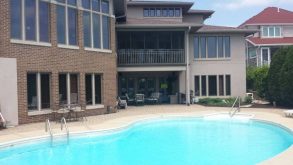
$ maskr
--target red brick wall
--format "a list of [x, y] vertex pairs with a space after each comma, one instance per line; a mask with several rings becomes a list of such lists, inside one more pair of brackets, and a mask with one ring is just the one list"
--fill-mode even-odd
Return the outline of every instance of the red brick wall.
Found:
[[[79, 96], [81, 104], [85, 105], [85, 73], [98, 73], [102, 74], [102, 102], [105, 106], [109, 105], [113, 106], [115, 103], [117, 89], [116, 76], [117, 71], [116, 64], [115, 22], [114, 18], [111, 19], [111, 45], [112, 53], [107, 53], [88, 51], [84, 50], [83, 44], [82, 19], [82, 11], [79, 11], [78, 16], [78, 40], [79, 50], [74, 50], [61, 48], [57, 48], [56, 22], [56, 15], [55, 13], [56, 5], [51, 4], [51, 33], [50, 37], [52, 46], [50, 47], [19, 44], [10, 43], [10, 14], [9, 0], [0, 0], [0, 16], [1, 20], [0, 27], [0, 57], [15, 58], [17, 59], [18, 92], [18, 99], [19, 123], [22, 124], [26, 123], [44, 121], [49, 115], [28, 116], [27, 107], [27, 72], [46, 72], [51, 73], [51, 104], [52, 109], [56, 109], [59, 103], [58, 78], [59, 73], [79, 73]], [[101, 109], [96, 109], [87, 111], [88, 115], [102, 114], [106, 112], [106, 108]]]

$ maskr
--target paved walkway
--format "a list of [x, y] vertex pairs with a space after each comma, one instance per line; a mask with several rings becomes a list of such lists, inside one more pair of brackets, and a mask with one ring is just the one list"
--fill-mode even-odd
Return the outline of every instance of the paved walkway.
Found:
[[[121, 110], [117, 113], [96, 116], [92, 116], [87, 118], [88, 120], [84, 122], [68, 122], [68, 126], [71, 133], [85, 131], [101, 130], [118, 128], [126, 126], [136, 121], [149, 118], [169, 116], [202, 116], [208, 114], [222, 112], [228, 112], [231, 108], [221, 107], [206, 107], [198, 105], [184, 106], [186, 105], [155, 105], [151, 106], [129, 107], [127, 110]], [[48, 136], [48, 133], [44, 131], [45, 125], [44, 123], [35, 123], [18, 126], [0, 131], [0, 144], [8, 142], [27, 138], [43, 136]], [[293, 131], [293, 118], [285, 118], [283, 115], [283, 111], [282, 109], [242, 108], [241, 111], [243, 113], [254, 114], [256, 119], [271, 121], [280, 124], [289, 128]], [[270, 165], [277, 164], [275, 165], [286, 164], [293, 164], [293, 158], [292, 160], [293, 151], [293, 147], [292, 147], [281, 154], [277, 156], [272, 159], [265, 162], [262, 164]], [[60, 123], [51, 122], [52, 129], [54, 134], [58, 134], [62, 133], [60, 130]]]

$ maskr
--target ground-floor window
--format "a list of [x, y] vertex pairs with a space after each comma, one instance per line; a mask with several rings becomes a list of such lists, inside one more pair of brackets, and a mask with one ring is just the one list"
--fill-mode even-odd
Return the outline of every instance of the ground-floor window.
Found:
[[27, 93], [28, 111], [39, 111], [45, 109], [49, 109], [50, 107], [50, 74], [48, 73], [28, 73], [27, 76]]
[[194, 78], [194, 88], [195, 96], [230, 96], [231, 94], [231, 76], [229, 75], [200, 75], [202, 76], [196, 75]]
[[92, 105], [101, 104], [102, 100], [101, 93], [101, 75], [97, 74], [86, 74], [85, 78], [86, 96], [86, 104], [88, 105]]
[[270, 65], [271, 59], [270, 48], [261, 48], [261, 66], [268, 65]]
[[75, 74], [66, 73], [62, 74], [59, 74], [59, 103], [62, 104], [75, 104], [79, 103], [78, 92], [78, 85], [79, 87], [78, 78], [78, 74]]

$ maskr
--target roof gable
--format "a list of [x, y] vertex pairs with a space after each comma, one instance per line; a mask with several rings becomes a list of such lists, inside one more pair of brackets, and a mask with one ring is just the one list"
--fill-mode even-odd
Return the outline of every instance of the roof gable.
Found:
[[258, 14], [252, 17], [239, 26], [239, 27], [243, 27], [247, 25], [254, 25], [273, 24], [293, 24], [293, 12], [283, 9], [275, 7], [268, 7]]

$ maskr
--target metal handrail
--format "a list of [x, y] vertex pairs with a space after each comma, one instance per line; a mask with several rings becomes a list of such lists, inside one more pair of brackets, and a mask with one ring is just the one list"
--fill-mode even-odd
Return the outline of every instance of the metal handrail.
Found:
[[66, 120], [64, 117], [62, 117], [60, 122], [61, 124], [61, 129], [62, 131], [64, 126], [65, 127], [67, 136], [68, 139], [69, 135], [69, 132]]
[[[237, 113], [235, 112], [240, 112], [241, 100], [240, 96], [238, 96], [235, 100], [230, 111], [229, 112], [230, 117], [232, 117]], [[238, 100], [238, 105], [236, 109], [235, 108], [237, 102]]]
[[51, 138], [51, 142], [53, 139], [53, 135], [51, 127], [50, 121], [48, 118], [45, 123], [45, 131], [48, 132], [48, 130]]
[[4, 117], [1, 112], [0, 110], [0, 118], [3, 124], [3, 127], [6, 128], [6, 121]]

